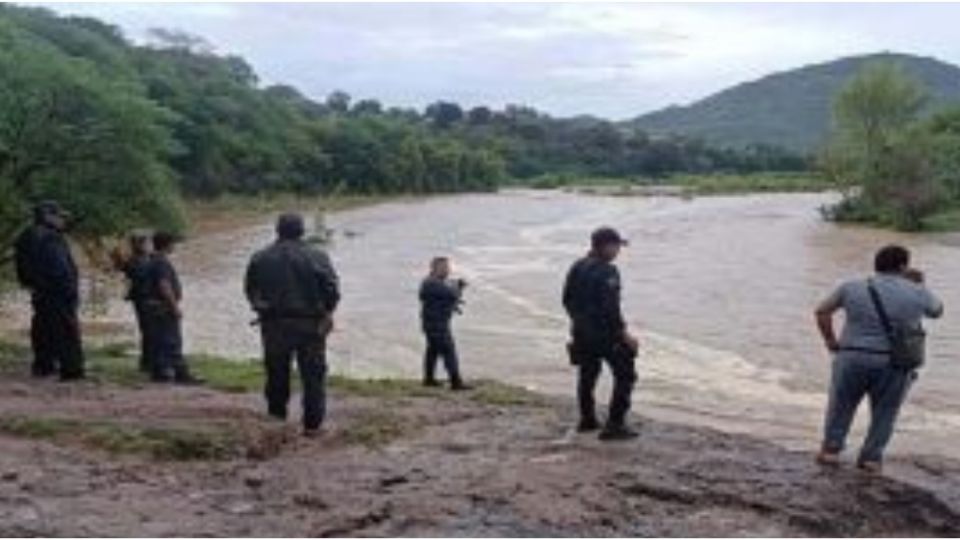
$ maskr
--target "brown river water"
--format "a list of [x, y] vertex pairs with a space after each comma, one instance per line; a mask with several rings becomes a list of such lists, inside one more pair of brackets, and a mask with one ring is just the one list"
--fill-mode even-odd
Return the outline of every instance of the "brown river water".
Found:
[[[813, 306], [839, 281], [869, 271], [874, 250], [887, 242], [900, 242], [912, 248], [916, 265], [927, 272], [929, 285], [948, 305], [945, 320], [930, 323], [929, 364], [923, 371], [905, 409], [892, 450], [960, 456], [960, 327], [953, 323], [952, 308], [960, 303], [960, 235], [909, 235], [858, 227], [843, 227], [821, 221], [816, 208], [834, 198], [829, 194], [767, 195], [682, 199], [670, 197], [636, 198], [587, 196], [556, 192], [511, 191], [488, 195], [468, 195], [384, 204], [335, 213], [326, 221], [336, 232], [329, 250], [341, 276], [344, 300], [330, 344], [332, 371], [353, 376], [419, 376], [422, 339], [419, 333], [417, 289], [430, 257], [445, 253], [453, 258], [455, 272], [469, 280], [464, 314], [454, 322], [466, 376], [494, 378], [548, 393], [572, 394], [575, 374], [564, 357], [567, 324], [558, 296], [568, 264], [585, 252], [589, 232], [601, 223], [615, 226], [632, 240], [618, 262], [623, 277], [625, 314], [643, 339], [634, 411], [660, 418], [754, 434], [794, 448], [811, 448], [817, 443], [830, 365], [813, 325]], [[182, 245], [176, 257], [185, 284], [185, 344], [190, 352], [249, 358], [259, 355], [259, 337], [242, 294], [242, 277], [249, 254], [272, 240], [272, 215], [265, 215], [260, 223], [200, 236]], [[26, 327], [26, 301], [17, 297], [4, 306], [3, 325], [8, 332]], [[124, 302], [114, 301], [101, 319], [132, 327], [132, 316]], [[856, 443], [862, 434], [862, 417], [850, 442]]]

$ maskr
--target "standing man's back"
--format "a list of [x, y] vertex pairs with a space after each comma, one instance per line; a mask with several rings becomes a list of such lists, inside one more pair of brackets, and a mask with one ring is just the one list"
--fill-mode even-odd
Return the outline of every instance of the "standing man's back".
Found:
[[[898, 335], [922, 336], [922, 319], [940, 317], [944, 306], [923, 284], [923, 273], [909, 267], [909, 251], [899, 246], [886, 246], [875, 255], [875, 275], [868, 278], [849, 281], [841, 285], [819, 305], [816, 311], [817, 324], [826, 347], [833, 357], [832, 376], [821, 450], [817, 459], [822, 464], [837, 464], [858, 406], [865, 396], [869, 396], [871, 416], [869, 429], [857, 461], [859, 466], [872, 472], [878, 472], [881, 468], [884, 451], [893, 433], [896, 418], [916, 375], [917, 365], [901, 366], [893, 353]], [[834, 333], [833, 315], [841, 309], [845, 314], [845, 323], [839, 339]], [[916, 361], [922, 360], [922, 340], [919, 349]]]
[[613, 263], [625, 242], [615, 230], [605, 227], [595, 231], [591, 238], [591, 248], [588, 255], [575, 262], [569, 271], [563, 288], [563, 303], [571, 320], [572, 341], [569, 346], [571, 360], [578, 368], [578, 400], [580, 411], [580, 421], [577, 428], [580, 432], [594, 431], [600, 427], [595, 411], [594, 390], [604, 362], [610, 366], [614, 379], [614, 385], [606, 424], [600, 434], [602, 440], [620, 440], [634, 438], [637, 434], [626, 425], [626, 417], [630, 408], [632, 388], [636, 380], [635, 363], [637, 341], [628, 331], [621, 312], [620, 299], [621, 284], [618, 270]]
[[245, 281], [245, 293], [260, 322], [267, 374], [265, 392], [269, 415], [286, 420], [290, 391], [290, 366], [295, 356], [298, 365], [303, 389], [303, 426], [305, 435], [312, 436], [318, 433], [325, 417], [326, 337], [332, 329], [332, 318], [340, 299], [338, 278], [327, 255], [303, 241], [304, 227], [302, 217], [296, 214], [285, 214], [280, 217], [277, 224], [278, 241], [254, 255], [248, 265]]

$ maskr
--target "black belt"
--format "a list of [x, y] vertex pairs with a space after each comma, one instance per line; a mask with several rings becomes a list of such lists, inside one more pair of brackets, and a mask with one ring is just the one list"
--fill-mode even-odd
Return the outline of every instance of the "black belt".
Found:
[[847, 351], [852, 352], [858, 352], [870, 354], [885, 355], [889, 355], [893, 353], [888, 350], [881, 350], [862, 347], [851, 347], [840, 347], [837, 352], [843, 352]]

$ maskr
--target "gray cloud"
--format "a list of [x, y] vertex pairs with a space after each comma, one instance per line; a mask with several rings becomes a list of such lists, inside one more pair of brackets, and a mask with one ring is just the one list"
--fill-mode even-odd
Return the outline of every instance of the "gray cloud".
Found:
[[357, 97], [375, 97], [390, 105], [421, 107], [435, 99], [454, 99], [467, 105], [523, 103], [560, 115], [588, 113], [621, 119], [673, 103], [690, 101], [733, 84], [771, 72], [846, 55], [887, 49], [933, 55], [948, 61], [960, 59], [953, 42], [960, 6], [920, 4], [597, 4], [174, 4], [53, 4], [48, 7], [59, 12], [94, 16], [119, 25], [132, 39], [143, 40], [150, 27], [174, 28], [203, 36], [220, 51], [247, 57], [266, 83], [284, 82], [320, 99], [334, 89], [342, 89]]

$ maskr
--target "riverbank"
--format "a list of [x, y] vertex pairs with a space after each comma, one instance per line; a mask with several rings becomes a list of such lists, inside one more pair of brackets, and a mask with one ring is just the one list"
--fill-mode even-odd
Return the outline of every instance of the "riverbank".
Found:
[[829, 191], [835, 187], [820, 176], [812, 173], [772, 173], [731, 174], [689, 174], [675, 175], [660, 179], [646, 178], [620, 178], [584, 177], [573, 175], [546, 175], [527, 182], [526, 187], [537, 189], [558, 189], [585, 194], [616, 196], [673, 196], [684, 197], [718, 195], [738, 195], [760, 193], [796, 193]]
[[410, 381], [369, 381], [333, 378], [328, 429], [323, 438], [306, 440], [297, 435], [297, 425], [266, 421], [261, 410], [259, 365], [196, 358], [196, 369], [211, 380], [207, 388], [157, 386], [141, 382], [129, 352], [118, 346], [90, 354], [92, 381], [71, 385], [28, 379], [26, 350], [5, 345], [0, 352], [0, 534], [60, 536], [346, 536], [369, 535], [426, 536], [607, 536], [611, 535], [720, 536], [738, 535], [919, 536], [960, 534], [960, 464], [934, 457], [905, 457], [890, 463], [888, 477], [867, 477], [846, 466], [836, 472], [818, 469], [806, 453], [790, 452], [753, 438], [635, 418], [643, 434], [637, 441], [604, 445], [591, 436], [572, 434], [573, 404], [489, 381], [474, 392], [459, 394], [423, 388]]
[[192, 199], [185, 202], [185, 209], [192, 235], [211, 234], [262, 221], [264, 216], [285, 211], [299, 211], [311, 216], [326, 214], [389, 202], [400, 202], [408, 200], [418, 200], [424, 196], [384, 195], [367, 195], [299, 196], [292, 194], [277, 193], [258, 195], [226, 195], [212, 199]]

